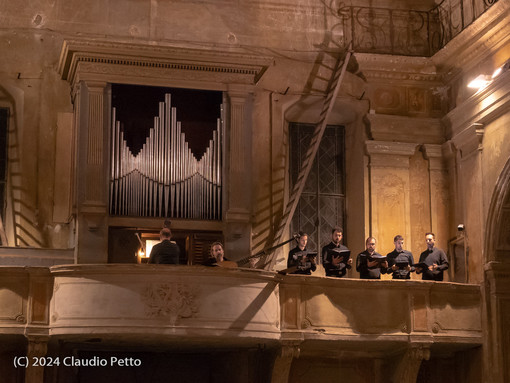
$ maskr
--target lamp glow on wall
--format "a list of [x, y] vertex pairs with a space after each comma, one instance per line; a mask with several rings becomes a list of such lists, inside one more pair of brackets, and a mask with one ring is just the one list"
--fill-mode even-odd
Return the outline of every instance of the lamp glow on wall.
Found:
[[150, 254], [152, 250], [152, 247], [161, 242], [158, 240], [148, 240], [148, 239], [145, 241], [146, 245], [146, 249], [145, 256], [146, 258], [150, 257]]
[[489, 75], [480, 74], [467, 85], [470, 88], [480, 90], [484, 88], [491, 83], [493, 78]]

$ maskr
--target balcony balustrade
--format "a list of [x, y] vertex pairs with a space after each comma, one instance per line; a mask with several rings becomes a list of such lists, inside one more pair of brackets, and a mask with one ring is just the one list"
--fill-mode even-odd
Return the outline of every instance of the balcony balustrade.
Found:
[[323, 277], [292, 275], [283, 276], [276, 273], [261, 270], [212, 268], [197, 266], [107, 264], [103, 265], [67, 265], [49, 267], [0, 267], [0, 336], [42, 336], [61, 340], [86, 341], [93, 338], [105, 344], [123, 342], [137, 345], [147, 343], [192, 345], [197, 341], [214, 344], [220, 341], [227, 345], [274, 345], [289, 341], [300, 344], [302, 351], [337, 347], [341, 342], [347, 349], [361, 350], [369, 346], [385, 349], [416, 343], [425, 344], [436, 348], [461, 347], [470, 348], [482, 344], [482, 303], [480, 286], [445, 282], [341, 279]]

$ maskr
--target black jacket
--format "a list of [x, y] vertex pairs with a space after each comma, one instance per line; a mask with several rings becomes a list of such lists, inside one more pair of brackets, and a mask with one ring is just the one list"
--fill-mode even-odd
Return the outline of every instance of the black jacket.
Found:
[[179, 264], [180, 250], [177, 244], [168, 240], [164, 240], [153, 247], [151, 251], [150, 257], [148, 263], [153, 264]]

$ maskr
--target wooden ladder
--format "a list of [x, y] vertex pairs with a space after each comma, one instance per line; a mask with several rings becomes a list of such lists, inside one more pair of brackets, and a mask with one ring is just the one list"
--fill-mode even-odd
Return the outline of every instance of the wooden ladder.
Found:
[[[314, 83], [327, 81], [326, 78], [329, 78], [323, 105], [318, 122], [314, 130], [308, 149], [301, 165], [297, 179], [283, 214], [280, 219], [274, 235], [272, 248], [279, 247], [283, 235], [289, 229], [294, 213], [297, 207], [303, 190], [315, 159], [317, 153], [331, 113], [350, 59], [352, 54], [350, 47], [344, 54], [338, 54], [335, 64], [331, 67], [321, 63], [321, 69], [326, 70], [331, 72], [331, 76], [327, 77], [323, 75], [317, 77]], [[264, 268], [271, 270], [274, 266], [276, 259], [274, 251], [269, 253], [267, 258], [264, 262]]]

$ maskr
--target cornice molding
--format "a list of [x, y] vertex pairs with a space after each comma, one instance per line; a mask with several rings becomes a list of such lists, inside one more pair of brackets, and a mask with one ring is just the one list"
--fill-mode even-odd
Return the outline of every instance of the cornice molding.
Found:
[[451, 140], [456, 147], [460, 150], [461, 160], [467, 158], [477, 150], [481, 151], [483, 149], [482, 145], [484, 133], [484, 125], [479, 123], [474, 123], [469, 126], [454, 136]]
[[442, 145], [428, 144], [424, 144], [422, 147], [425, 159], [442, 158], [443, 156], [443, 152]]
[[430, 58], [422, 57], [401, 56], [378, 54], [355, 53], [355, 56], [360, 66], [360, 70], [368, 80], [379, 81], [385, 81], [392, 80], [416, 82], [441, 82], [441, 75], [437, 73], [435, 65]]
[[397, 139], [402, 142], [422, 143], [431, 144], [441, 144], [445, 141], [443, 128], [440, 119], [434, 118], [412, 117], [395, 115], [379, 114], [367, 114], [367, 117], [370, 122], [370, 130], [373, 138], [377, 141], [390, 141]]
[[404, 156], [409, 157], [415, 154], [416, 149], [419, 144], [415, 143], [394, 142], [382, 141], [369, 141], [371, 140], [365, 142], [367, 153], [370, 155], [379, 154], [395, 156]]
[[58, 71], [62, 78], [74, 85], [78, 77], [81, 81], [79, 74], [82, 68], [86, 68], [89, 73], [108, 74], [123, 74], [154, 77], [154, 74], [176, 77], [176, 73], [194, 73], [194, 75], [185, 77], [197, 78], [197, 73], [212, 75], [219, 81], [224, 77], [229, 81], [235, 80], [239, 83], [248, 84], [255, 84], [273, 62], [273, 58], [268, 56], [254, 55], [238, 52], [193, 49], [185, 47], [171, 47], [158, 45], [90, 40], [64, 40], [58, 67]]
[[498, 117], [507, 112], [510, 104], [510, 70], [499, 76], [489, 85], [481, 91], [476, 93], [464, 102], [448, 113], [443, 119], [445, 125], [449, 126], [452, 139], [453, 140], [467, 128], [476, 123], [487, 125]]
[[445, 165], [444, 161], [445, 157], [443, 151], [443, 145], [428, 144], [424, 144], [421, 149], [425, 159], [427, 159], [429, 163], [429, 169], [432, 171], [442, 171], [445, 169]]

